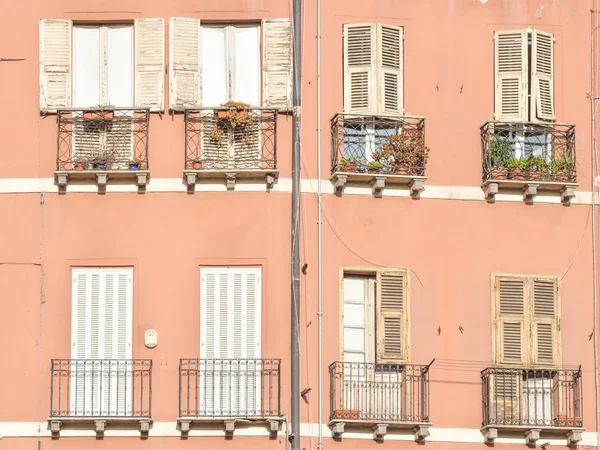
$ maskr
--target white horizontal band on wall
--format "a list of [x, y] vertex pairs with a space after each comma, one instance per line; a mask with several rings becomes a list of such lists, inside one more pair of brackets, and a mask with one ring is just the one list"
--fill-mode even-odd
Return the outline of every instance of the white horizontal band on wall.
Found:
[[[421, 199], [433, 199], [475, 201], [485, 201], [484, 193], [479, 186], [443, 186], [429, 185], [425, 183], [425, 189], [421, 194]], [[59, 193], [53, 178], [0, 178], [0, 194], [23, 193]], [[185, 193], [187, 189], [182, 178], [151, 178], [146, 189], [146, 193]], [[261, 181], [240, 179], [236, 182], [235, 191], [244, 192], [267, 192], [266, 182]], [[197, 192], [227, 192], [225, 180], [203, 180], [195, 186]], [[106, 186], [106, 193], [137, 193], [137, 186], [132, 183], [109, 182]], [[97, 193], [97, 186], [93, 183], [73, 183], [68, 184], [67, 193]], [[383, 197], [410, 197], [408, 189], [400, 187], [389, 186], [383, 190]], [[291, 193], [292, 187], [292, 178], [279, 178], [271, 192]], [[535, 197], [534, 203], [542, 203], [561, 204], [558, 193], [552, 194], [543, 192]], [[371, 186], [361, 187], [349, 186], [344, 189], [344, 195], [358, 195], [373, 196]], [[496, 197], [496, 202], [515, 202], [522, 203], [523, 199], [521, 193], [498, 193]], [[576, 197], [570, 203], [587, 205], [591, 204], [592, 196], [591, 192], [575, 190]], [[300, 182], [302, 192], [308, 194], [316, 194], [318, 185], [317, 180], [304, 179]], [[322, 180], [322, 193], [327, 194], [334, 194], [333, 186], [329, 180]]]
[[[484, 439], [479, 429], [473, 428], [442, 428], [432, 427], [426, 441], [445, 443], [483, 443]], [[47, 422], [0, 422], [0, 438], [27, 438], [38, 437], [38, 425], [43, 437], [51, 437]], [[149, 437], [180, 437], [176, 422], [154, 422], [149, 433]], [[236, 428], [233, 436], [246, 437], [268, 437], [269, 434], [265, 425], [256, 424], [247, 428]], [[188, 436], [193, 437], [225, 437], [224, 424], [214, 424], [213, 428], [191, 429]], [[108, 424], [104, 433], [105, 437], [140, 437], [140, 431], [134, 427], [125, 429], [114, 429]], [[90, 423], [89, 429], [68, 430], [65, 426], [60, 433], [60, 437], [95, 437], [96, 433]], [[414, 434], [408, 430], [404, 431], [389, 431], [385, 437], [385, 441], [414, 441]], [[348, 431], [343, 434], [343, 439], [354, 439], [373, 440], [373, 433], [368, 428], [363, 431]], [[318, 423], [301, 423], [301, 437], [318, 437]], [[596, 432], [584, 432], [579, 446], [596, 446]], [[495, 440], [495, 444], [513, 444], [524, 445], [524, 438], [504, 438], [500, 437]], [[542, 437], [541, 441], [547, 442], [552, 446], [563, 446], [567, 445], [566, 438], [562, 439]], [[326, 424], [322, 424], [322, 435], [326, 438], [331, 438], [331, 433]], [[285, 436], [285, 424], [278, 435]]]

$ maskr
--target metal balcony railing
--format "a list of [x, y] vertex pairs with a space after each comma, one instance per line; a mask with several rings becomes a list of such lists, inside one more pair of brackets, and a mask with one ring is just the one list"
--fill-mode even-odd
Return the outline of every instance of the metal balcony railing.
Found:
[[332, 145], [331, 162], [332, 173], [341, 172], [348, 172], [424, 176], [429, 150], [425, 145], [425, 119], [416, 117], [392, 117], [365, 115], [361, 116], [342, 113], [338, 113], [331, 120]]
[[280, 359], [181, 359], [179, 371], [179, 416], [185, 418], [261, 418], [281, 416], [281, 408]]
[[185, 127], [186, 139], [185, 170], [250, 171], [277, 170], [276, 138], [277, 132], [277, 119], [278, 111], [274, 109], [254, 108], [247, 110], [234, 111], [234, 116], [229, 115], [231, 110], [226, 107], [213, 107], [215, 108], [189, 109], [185, 110]]
[[363, 363], [335, 362], [329, 366], [330, 380], [330, 420], [363, 421], [386, 423], [429, 423], [429, 366]]
[[148, 170], [148, 145], [149, 109], [129, 108], [95, 109], [62, 109], [57, 112], [58, 131], [57, 146], [57, 171], [107, 171]]
[[151, 418], [152, 382], [152, 361], [137, 359], [132, 360], [116, 359], [51, 359], [51, 382], [50, 417], [89, 418], [106, 418], [110, 417], [129, 418]]
[[483, 392], [483, 426], [515, 427], [528, 426], [545, 428], [562, 427], [579, 428], [583, 427], [582, 388], [582, 375], [581, 370], [523, 368], [503, 368], [493, 367], [485, 369], [481, 372]]
[[543, 181], [569, 183], [576, 183], [575, 125], [552, 123], [538, 123], [518, 122], [512, 123], [491, 121], [481, 126], [482, 157], [483, 169], [483, 181], [494, 180]]

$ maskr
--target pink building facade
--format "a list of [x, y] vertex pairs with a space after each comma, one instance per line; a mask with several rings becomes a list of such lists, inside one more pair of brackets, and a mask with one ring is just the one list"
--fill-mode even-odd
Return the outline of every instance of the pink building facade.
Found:
[[[549, 443], [549, 448], [597, 446], [592, 222], [594, 218], [593, 126], [589, 96], [598, 91], [592, 83], [597, 1], [412, 1], [400, 0], [321, 2], [321, 102], [317, 96], [317, 1], [303, 3], [301, 144], [300, 279], [300, 448], [326, 448], [427, 447], [439, 449], [521, 448]], [[291, 378], [292, 63], [291, 2], [265, 0], [144, 2], [27, 0], [0, 5], [0, 234], [0, 337], [0, 449], [153, 448], [290, 448]], [[322, 188], [322, 315], [318, 303], [317, 191]]]

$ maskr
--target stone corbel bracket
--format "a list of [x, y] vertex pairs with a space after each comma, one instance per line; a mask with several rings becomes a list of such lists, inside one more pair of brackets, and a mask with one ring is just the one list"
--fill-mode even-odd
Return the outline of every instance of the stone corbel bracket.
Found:
[[179, 419], [178, 421], [181, 434], [183, 435], [187, 435], [188, 434], [190, 430], [191, 420], [189, 419]]
[[60, 433], [62, 422], [59, 420], [51, 420], [50, 423], [50, 430], [52, 435], [54, 436], [58, 436]]
[[385, 187], [386, 176], [375, 176], [371, 182], [373, 196], [377, 198], [381, 198], [382, 197], [382, 193]]
[[226, 172], [225, 174], [226, 184], [227, 190], [234, 190], [236, 181], [237, 173], [235, 172]]
[[143, 193], [146, 191], [146, 187], [149, 179], [148, 172], [137, 172], [136, 175], [137, 184], [139, 193]]
[[567, 438], [567, 445], [570, 446], [576, 446], [581, 442], [582, 438], [583, 429], [573, 429], [568, 432], [566, 436]]
[[336, 196], [340, 196], [343, 194], [347, 180], [348, 176], [347, 175], [339, 174], [334, 174], [332, 178], [331, 177], [331, 181], [334, 187], [334, 191]]
[[234, 432], [236, 423], [236, 420], [234, 419], [230, 420], [225, 420], [224, 422], [225, 428], [225, 432], [227, 436], [232, 436]]
[[106, 421], [104, 420], [94, 420], [95, 431], [97, 437], [102, 437], [104, 434], [106, 427]]
[[540, 437], [540, 429], [533, 429], [525, 431], [525, 443], [528, 445], [535, 445], [537, 441]]
[[523, 200], [526, 202], [532, 202], [535, 196], [537, 195], [539, 184], [535, 183], [530, 183], [525, 186], [524, 186], [522, 191], [523, 193]]
[[420, 195], [423, 190], [424, 192], [424, 179], [415, 178], [410, 182], [409, 187], [410, 196], [416, 199], [420, 198]]
[[191, 194], [195, 192], [195, 186], [197, 178], [197, 174], [194, 172], [185, 172], [185, 180], [187, 188], [187, 192]]
[[140, 420], [139, 424], [140, 426], [140, 432], [142, 435], [146, 435], [149, 433], [150, 427], [150, 420], [144, 419], [146, 420]]
[[430, 437], [430, 431], [431, 425], [429, 424], [422, 424], [414, 428], [415, 436], [415, 441], [419, 442], [423, 442], [429, 435]]
[[388, 424], [376, 424], [373, 428], [373, 439], [377, 441], [382, 441], [387, 433]]
[[498, 435], [498, 429], [496, 428], [485, 428], [480, 430], [484, 438], [485, 443], [494, 443], [495, 439], [497, 439]]
[[106, 192], [106, 187], [108, 179], [108, 174], [103, 172], [98, 172], [100, 173], [96, 173], [96, 178], [98, 189], [98, 193], [103, 194]]
[[337, 439], [341, 438], [344, 432], [345, 426], [345, 422], [335, 422], [330, 425], [330, 429], [333, 437]]
[[493, 183], [493, 182], [488, 184], [483, 188], [484, 190], [484, 195], [486, 200], [491, 202], [495, 201], [495, 197], [498, 193], [499, 191], [499, 187], [498, 183]]
[[59, 193], [66, 193], [67, 186], [68, 182], [68, 174], [66, 173], [60, 173], [56, 175], [56, 178], [57, 184], [59, 191]]
[[560, 191], [561, 201], [564, 205], [568, 205], [570, 204], [572, 199], [575, 198], [575, 190], [576, 186], [574, 185], [565, 185]]
[[268, 419], [266, 422], [268, 431], [271, 438], [276, 438], [281, 427], [281, 424], [279, 420], [272, 419]]

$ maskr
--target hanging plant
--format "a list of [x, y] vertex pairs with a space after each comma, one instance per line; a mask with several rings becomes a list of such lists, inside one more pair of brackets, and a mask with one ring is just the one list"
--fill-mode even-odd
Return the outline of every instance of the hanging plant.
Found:
[[252, 118], [249, 113], [250, 105], [244, 102], [229, 101], [220, 105], [227, 108], [226, 110], [222, 110], [218, 112], [218, 117], [223, 120], [233, 129], [240, 127], [245, 127], [252, 122]]

